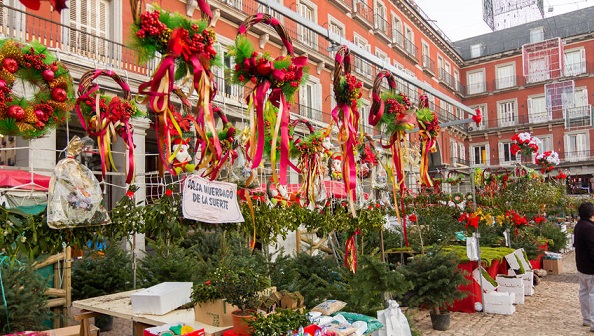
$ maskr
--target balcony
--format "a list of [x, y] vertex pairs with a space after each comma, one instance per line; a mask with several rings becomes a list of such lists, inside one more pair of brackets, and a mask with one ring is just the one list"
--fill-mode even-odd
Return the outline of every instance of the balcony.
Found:
[[402, 53], [406, 53], [404, 46], [404, 36], [401, 31], [398, 30], [393, 28], [392, 32], [393, 40], [392, 46], [397, 50], [401, 51]]
[[324, 61], [329, 62], [328, 58], [333, 58], [328, 50], [329, 44], [328, 40], [322, 38], [320, 40], [318, 35], [310, 29], [291, 20], [286, 20], [284, 26], [287, 33], [290, 36], [295, 48], [296, 53], [302, 52], [301, 53], [307, 54], [309, 59], [315, 62]]
[[464, 167], [465, 166], [470, 166], [470, 162], [468, 159], [460, 157], [452, 156], [454, 157], [450, 157], [450, 164], [455, 167], [460, 167], [460, 166]]
[[467, 96], [470, 95], [476, 95], [483, 94], [487, 93], [487, 83], [486, 81], [482, 81], [476, 83], [468, 84], [465, 89], [466, 89], [465, 92]]
[[515, 76], [504, 77], [498, 78], [494, 80], [493, 81], [493, 85], [496, 91], [497, 90], [501, 90], [512, 89], [516, 88], [522, 84], [522, 76], [521, 76], [513, 75]]
[[388, 21], [384, 19], [382, 15], [378, 14], [375, 14], [375, 30], [376, 36], [377, 36], [383, 39], [388, 43], [393, 43], [392, 28]]
[[404, 40], [404, 48], [410, 59], [416, 63], [418, 63], [418, 48], [414, 43], [414, 42], [405, 37]]
[[0, 24], [0, 32], [4, 37], [27, 42], [35, 40], [42, 43], [59, 55], [59, 59], [66, 63], [93, 68], [110, 68], [120, 72], [125, 71], [144, 76], [148, 76], [153, 73], [158, 61], [152, 61], [145, 65], [139, 65], [136, 50], [115, 41], [108, 37], [102, 37], [91, 34], [81, 29], [76, 29], [58, 22], [49, 20], [40, 16], [0, 4], [0, 11], [6, 16], [17, 18], [14, 22], [20, 22], [22, 25], [11, 25], [7, 19]]
[[364, 77], [369, 80], [373, 80], [373, 68], [371, 64], [365, 60], [357, 56], [354, 56], [354, 71], [358, 74]]
[[590, 127], [594, 126], [594, 118], [591, 105], [584, 106], [579, 106], [565, 109], [565, 127], [569, 129], [571, 128]]
[[435, 75], [436, 65], [435, 61], [432, 60], [429, 55], [423, 55], [422, 58], [422, 64], [423, 70], [434, 76]]
[[374, 29], [374, 16], [373, 9], [363, 0], [353, 0], [354, 8], [354, 12], [353, 19], [359, 22], [367, 28], [370, 29]]
[[322, 119], [323, 119], [323, 111], [319, 110], [309, 106], [302, 104], [293, 103], [292, 105], [291, 103], [290, 111], [295, 114], [313, 121], [324, 122]]
[[217, 86], [217, 97], [214, 99], [221, 98], [228, 99], [231, 101], [239, 103], [242, 102], [244, 90], [242, 86], [235, 84], [231, 84], [229, 79], [225, 79], [224, 77], [215, 75], [214, 79]]
[[565, 64], [564, 71], [563, 75], [566, 77], [571, 77], [575, 76], [586, 75], [587, 71], [588, 65], [586, 61], [580, 61], [582, 62], [566, 63]]
[[449, 87], [450, 88], [454, 89], [456, 80], [455, 79], [446, 69], [442, 68], [440, 69], [439, 70], [439, 74], [438, 78], [441, 83]]
[[329, 2], [333, 4], [338, 8], [345, 13], [349, 13], [352, 11], [352, 7], [351, 5], [352, 1], [348, 1], [338, 0], [329, 0]]

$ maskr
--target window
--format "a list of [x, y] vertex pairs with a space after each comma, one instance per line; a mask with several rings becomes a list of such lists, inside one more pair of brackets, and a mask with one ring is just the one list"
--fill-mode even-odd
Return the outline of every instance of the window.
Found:
[[417, 51], [414, 42], [414, 34], [413, 30], [409, 27], [405, 27], [405, 48], [407, 52], [415, 57], [417, 56]]
[[533, 43], [540, 42], [544, 41], [544, 32], [543, 27], [539, 27], [530, 30], [530, 43]]
[[[4, 0], [0, 2], [6, 7], [0, 7], [0, 26], [5, 28], [3, 31], [5, 35], [10, 35], [10, 37], [24, 38], [25, 30], [24, 28], [26, 19], [25, 8], [20, 1], [16, 0]], [[20, 11], [9, 10], [8, 7], [12, 7]]]
[[78, 1], [70, 1], [69, 18], [69, 35], [69, 44], [72, 51], [90, 58], [99, 58], [102, 56], [107, 56], [110, 49], [111, 42], [110, 40], [112, 33], [109, 28], [113, 26], [110, 21], [111, 17], [110, 1], [104, 0], [82, 0]]
[[489, 149], [489, 144], [482, 144], [480, 145], [471, 145], [469, 148], [470, 160], [470, 164], [473, 165], [489, 165], [489, 155], [488, 157]]
[[501, 165], [515, 163], [516, 161], [516, 155], [512, 153], [511, 149], [512, 145], [512, 143], [499, 143], [499, 164]]
[[328, 22], [329, 20], [329, 31], [339, 36], [344, 37], [345, 37], [345, 28], [344, 24], [340, 22], [336, 19], [332, 17], [329, 14]]
[[483, 48], [482, 49], [482, 44], [476, 44], [470, 46], [470, 50], [471, 58], [475, 58], [480, 57], [482, 56], [482, 52]]
[[376, 3], [375, 1], [375, 20], [376, 28], [382, 32], [386, 33], [387, 29], [386, 14], [386, 9], [385, 5], [381, 2], [377, 1]]
[[567, 76], [574, 76], [586, 73], [586, 62], [585, 49], [577, 49], [579, 50], [567, 51], [565, 52], [564, 75]]
[[359, 109], [360, 115], [360, 121], [361, 125], [363, 128], [362, 132], [369, 134], [373, 134], [373, 128], [369, 125], [369, 121], [368, 119], [370, 111], [370, 105], [369, 101], [365, 100], [361, 100], [361, 104]]
[[590, 106], [588, 103], [588, 92], [587, 88], [577, 88], [575, 91], [575, 102], [574, 106], [564, 106], [564, 109], [566, 121], [566, 127], [576, 127], [587, 126], [591, 125], [590, 114]]
[[458, 153], [458, 145], [456, 141], [452, 139], [450, 139], [450, 158], [451, 164], [453, 164], [457, 163], [457, 159], [459, 158]]
[[310, 77], [303, 87], [299, 90], [300, 108], [300, 115], [309, 119], [320, 121], [322, 120], [322, 115], [321, 108], [322, 103], [321, 99], [322, 95], [322, 89], [321, 84], [317, 83], [316, 78]]
[[[314, 49], [317, 49], [317, 34], [313, 31], [302, 25], [298, 25], [298, 31], [299, 41]], [[317, 23], [317, 15], [316, 13], [317, 9], [316, 5], [308, 1], [301, 0], [299, 4], [299, 15], [308, 20], [312, 22]]]
[[394, 41], [397, 45], [402, 46], [403, 46], [404, 41], [403, 40], [403, 29], [402, 22], [399, 17], [393, 14], [392, 15], [392, 25], [393, 29]]
[[530, 59], [528, 63], [528, 75], [527, 82], [531, 83], [548, 80], [550, 78], [549, 63], [549, 57], [535, 57]]
[[[367, 77], [371, 78], [372, 74], [371, 73], [371, 64], [365, 61], [361, 58], [356, 56], [355, 59], [355, 70]], [[354, 36], [354, 44], [363, 49], [371, 53], [371, 47], [367, 40], [356, 34]]]
[[500, 66], [496, 68], [496, 89], [503, 89], [513, 87], [516, 85], [515, 70], [515, 64], [507, 64], [509, 65]]
[[516, 124], [516, 101], [507, 101], [503, 102], [498, 102], [498, 112], [499, 126], [501, 127], [512, 126]]
[[[218, 89], [218, 93], [217, 97], [220, 96], [231, 99], [235, 101], [241, 100], [243, 92], [243, 88], [236, 84], [231, 84], [229, 79], [225, 76], [223, 67], [213, 67], [213, 72]], [[234, 57], [230, 55], [217, 44], [217, 52], [223, 54], [224, 54], [224, 69], [233, 69], [235, 65], [235, 61]]]
[[484, 70], [477, 71], [468, 73], [467, 82], [467, 94], [473, 94], [482, 93], [486, 91], [485, 73]]
[[[486, 104], [482, 104], [480, 105], [474, 106], [473, 109], [475, 110], [477, 109], [481, 111], [482, 119], [479, 125], [478, 126], [478, 130], [482, 130], [486, 129], [488, 113], [487, 115], [487, 106]], [[472, 124], [470, 127], [474, 128], [474, 126]]]
[[466, 149], [464, 144], [462, 143], [460, 143], [459, 146], [459, 163], [465, 164], [466, 166]]
[[426, 68], [430, 67], [429, 66], [430, 60], [430, 52], [429, 45], [424, 41], [422, 41], [422, 66]]
[[[390, 59], [387, 53], [384, 52], [380, 49], [376, 47], [376, 49], [375, 56], [381, 59], [384, 63], [384, 68], [386, 64], [387, 65], [391, 64]], [[385, 84], [386, 81], [382, 81], [382, 84]]]
[[589, 157], [588, 134], [586, 133], [575, 133], [571, 134], [565, 134], [565, 159], [568, 161], [577, 161], [585, 159]]
[[539, 146], [538, 153], [543, 153], [547, 151], [551, 151], [554, 150], [553, 141], [552, 137], [551, 136], [547, 136], [545, 137], [539, 136], [540, 141], [541, 139], [541, 143]]
[[529, 118], [530, 123], [535, 123], [546, 122], [551, 120], [551, 115], [550, 111], [547, 111], [546, 104], [546, 100], [545, 96], [537, 96], [535, 97], [530, 97], [527, 99], [527, 103]]
[[[258, 7], [258, 12], [268, 14], [274, 17], [280, 22], [282, 23], [285, 17], [281, 14], [272, 9], [270, 6], [261, 4]], [[241, 4], [241, 0], [230, 0], [234, 2], [233, 6], [241, 10], [242, 8]], [[275, 2], [280, 3], [280, 0], [272, 0]]]
[[451, 84], [453, 85], [455, 90], [460, 91], [461, 91], [460, 79], [460, 75], [458, 70], [456, 69], [454, 69], [454, 83]]

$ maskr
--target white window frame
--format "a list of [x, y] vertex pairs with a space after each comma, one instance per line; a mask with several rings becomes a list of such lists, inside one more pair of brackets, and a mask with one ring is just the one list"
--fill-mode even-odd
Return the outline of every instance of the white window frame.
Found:
[[574, 106], [563, 106], [566, 122], [569, 123], [573, 119], [582, 119], [590, 117], [590, 105], [588, 101], [588, 87], [579, 87], [575, 88], [574, 99]]
[[459, 143], [459, 147], [458, 152], [459, 157], [462, 162], [462, 164], [466, 164], [466, 148], [464, 143]]
[[396, 43], [400, 46], [403, 46], [404, 43], [403, 22], [401, 18], [395, 12], [391, 12], [392, 18], [393, 40]]
[[[328, 15], [328, 28], [332, 33], [337, 34], [337, 35], [342, 37], [346, 37], [346, 28], [345, 24], [338, 19], [329, 14]], [[335, 32], [330, 29], [331, 26], [335, 26], [341, 29], [342, 33], [343, 34], [339, 34]]]
[[[374, 0], [374, 15], [382, 18], [382, 20], [375, 20], [375, 16], [374, 19], [376, 28], [380, 30], [383, 33], [385, 33], [387, 29], [387, 21], [386, 19], [388, 10], [387, 7], [383, 1], [376, 0], [375, 2]], [[383, 8], [383, 12], [381, 13], [378, 11]]]
[[375, 56], [379, 58], [384, 61], [385, 65], [387, 65], [391, 64], [390, 58], [389, 55], [378, 47], [376, 45], [375, 52]]
[[487, 128], [488, 120], [488, 114], [487, 105], [485, 102], [484, 104], [480, 104], [472, 107], [473, 110], [480, 109], [482, 117], [481, 121], [478, 126], [478, 130], [484, 130]]
[[[322, 86], [318, 78], [310, 75], [304, 85], [304, 86], [299, 89], [300, 116], [304, 117], [310, 120], [322, 121]], [[311, 107], [307, 98], [307, 88], [311, 86]]]
[[473, 58], [477, 58], [482, 56], [483, 46], [483, 45], [479, 43], [480, 44], [475, 44], [470, 46], [470, 57]]
[[365, 99], [361, 99], [361, 104], [359, 108], [360, 118], [360, 126], [362, 126], [363, 132], [370, 134], [372, 134], [373, 128], [370, 126], [369, 121], [369, 115], [371, 106], [371, 102], [370, 101]]
[[425, 55], [426, 57], [426, 58], [430, 59], [430, 46], [423, 38], [421, 41], [421, 47], [422, 45], [421, 52], [422, 56], [421, 58], [422, 66], [427, 68], [429, 67], [428, 60], [426, 63]]
[[531, 29], [530, 30], [530, 43], [535, 43], [544, 41], [544, 28], [541, 26]]
[[[575, 76], [587, 73], [586, 72], [586, 51], [583, 47], [581, 48], [576, 48], [572, 49], [564, 50], [564, 76]], [[569, 62], [568, 58], [568, 54], [572, 55], [576, 54], [579, 59], [578, 63], [574, 62]]]
[[[509, 88], [516, 86], [516, 75], [515, 77], [516, 71], [515, 62], [497, 65], [495, 70], [496, 78], [496, 88], [497, 90]], [[504, 75], [502, 75], [502, 72], [508, 72]]]
[[[318, 23], [318, 6], [314, 2], [307, 0], [299, 0], [297, 6], [298, 10], [298, 14], [305, 19], [310, 20], [315, 23]], [[313, 49], [317, 50], [318, 46], [318, 35], [312, 30], [310, 30], [303, 25], [298, 25], [298, 38], [300, 42], [308, 46]], [[312, 13], [313, 18], [308, 18], [302, 14], [303, 7], [307, 7]]]
[[[477, 143], [475, 144], [471, 144], [469, 147], [470, 166], [489, 166], [490, 164], [490, 152], [489, 143]], [[477, 163], [476, 161], [475, 150], [477, 148], [481, 148], [484, 147], [485, 154], [484, 161], [484, 162]], [[481, 161], [483, 161], [483, 159], [481, 156]]]
[[450, 164], [456, 164], [459, 157], [458, 154], [458, 144], [454, 139], [450, 139]]
[[[355, 57], [355, 68], [360, 70], [358, 72], [369, 78], [372, 78], [372, 73], [371, 64], [367, 62], [363, 61], [363, 59], [359, 57]], [[353, 43], [359, 47], [371, 53], [371, 46], [368, 42], [368, 40], [364, 38], [360, 35], [354, 32]]]
[[551, 151], [555, 150], [553, 140], [553, 136], [551, 135], [545, 135], [543, 136], [538, 136], [542, 143], [540, 144], [538, 149], [538, 153], [543, 153], [550, 150]]
[[511, 149], [513, 144], [514, 143], [510, 141], [507, 141], [503, 142], [499, 142], [498, 145], [499, 165], [501, 166], [505, 166], [514, 165], [518, 160], [520, 156], [517, 152], [516, 155], [515, 155], [511, 153]]
[[[589, 131], [585, 130], [583, 131], [567, 132], [564, 136], [564, 149], [565, 153], [564, 157], [566, 161], [572, 162], [585, 160], [589, 158], [589, 145], [590, 141], [589, 136]], [[582, 136], [578, 140], [576, 137], [576, 148], [571, 148], [570, 143], [570, 138], [573, 136]]]
[[531, 58], [528, 64], [528, 73], [526, 79], [528, 83], [532, 83], [549, 80], [551, 76], [550, 70], [550, 66], [547, 57], [543, 56], [544, 57], [537, 57]]
[[513, 126], [517, 124], [518, 114], [518, 108], [517, 99], [511, 99], [509, 100], [497, 101], [497, 111], [499, 127], [504, 127]]
[[[484, 68], [480, 69], [474, 70], [473, 71], [469, 71], [467, 74], [467, 94], [478, 94], [486, 92], [486, 73]], [[482, 80], [479, 82], [475, 83], [471, 83], [471, 79], [473, 75], [476, 75], [480, 73], [481, 74]]]
[[[541, 123], [550, 121], [552, 118], [552, 112], [546, 108], [546, 98], [544, 94], [538, 94], [540, 95], [529, 96], [527, 99], [527, 107], [529, 119], [529, 123]], [[540, 102], [541, 98], [544, 103], [543, 108], [538, 108], [537, 100]]]

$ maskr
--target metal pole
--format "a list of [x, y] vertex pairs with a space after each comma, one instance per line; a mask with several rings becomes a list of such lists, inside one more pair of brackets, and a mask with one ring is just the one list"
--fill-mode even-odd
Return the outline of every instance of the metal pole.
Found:
[[[486, 315], [484, 307], [484, 300], [482, 268], [481, 262], [480, 241], [480, 232], [477, 226], [477, 232], [473, 234], [476, 240], [476, 246], [478, 259], [479, 281], [481, 296], [482, 307], [483, 315]], [[472, 191], [473, 199], [473, 210], [475, 213], [477, 209], [476, 200], [476, 190], [474, 182], [475, 182], [475, 171], [473, 170], [470, 175], [470, 183]]]

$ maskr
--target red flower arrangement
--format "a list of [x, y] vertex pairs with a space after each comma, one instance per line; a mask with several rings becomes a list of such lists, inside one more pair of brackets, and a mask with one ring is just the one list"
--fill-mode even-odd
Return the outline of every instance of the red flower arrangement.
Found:
[[351, 107], [351, 109], [356, 110], [358, 106], [358, 102], [362, 95], [362, 89], [363, 85], [361, 81], [354, 75], [347, 73], [341, 81], [339, 86], [335, 92], [335, 97], [338, 104], [343, 103]]
[[476, 109], [475, 112], [476, 114], [472, 116], [472, 120], [476, 123], [477, 126], [479, 126], [482, 120], [482, 113], [480, 109]]
[[533, 220], [537, 225], [541, 224], [545, 222], [546, 222], [546, 218], [544, 216], [538, 215], [534, 217]]
[[554, 167], [560, 163], [559, 155], [557, 152], [553, 151], [546, 151], [546, 152], [538, 154], [535, 159], [535, 163], [541, 167], [541, 171], [543, 174], [550, 171], [554, 169]]
[[473, 228], [478, 229], [479, 222], [480, 218], [478, 214], [474, 213], [470, 213], [470, 214], [466, 213], [463, 213], [459, 216], [458, 220], [459, 222], [464, 223], [466, 228], [471, 227], [475, 227]]
[[558, 171], [558, 175], [553, 178], [560, 180], [568, 178], [567, 177], [567, 176], [560, 168]]
[[523, 225], [528, 226], [529, 226], [529, 222], [527, 217], [525, 216], [520, 215], [520, 214], [513, 210], [507, 210], [505, 214], [506, 217], [510, 219], [511, 223], [515, 225], [513, 226], [519, 227]]
[[418, 219], [416, 215], [417, 214], [412, 213], [414, 214], [410, 214], [408, 217], [408, 220], [411, 222], [416, 223]]
[[369, 143], [365, 143], [362, 147], [360, 153], [359, 165], [360, 169], [359, 174], [362, 178], [367, 178], [371, 176], [371, 169], [378, 165], [377, 157]]
[[532, 136], [529, 132], [519, 133], [514, 135], [511, 139], [514, 142], [511, 147], [511, 154], [516, 155], [519, 151], [524, 155], [530, 155], [538, 152], [539, 144], [541, 144], [541, 140], [539, 138]]

